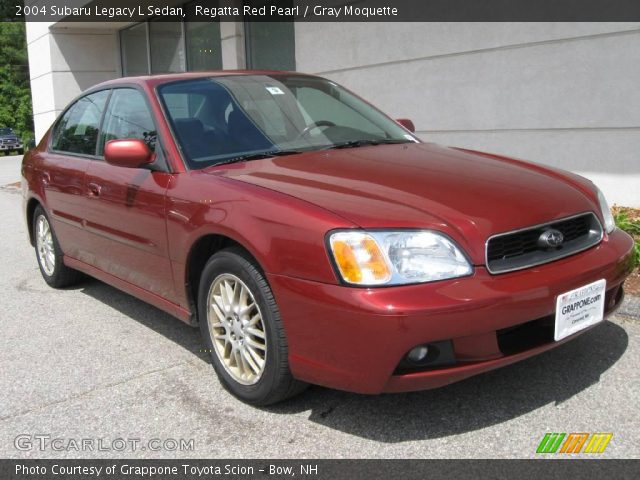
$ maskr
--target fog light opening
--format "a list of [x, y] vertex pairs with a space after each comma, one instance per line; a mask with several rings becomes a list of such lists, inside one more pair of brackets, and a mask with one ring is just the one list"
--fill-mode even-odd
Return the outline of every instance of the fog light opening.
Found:
[[421, 345], [414, 348], [407, 354], [407, 358], [411, 363], [418, 364], [422, 363], [426, 359], [429, 352], [429, 349], [427, 345]]
[[410, 349], [402, 358], [395, 371], [395, 374], [401, 374], [424, 370], [425, 369], [452, 365], [456, 363], [452, 340], [443, 340], [441, 341], [433, 342], [417, 345]]

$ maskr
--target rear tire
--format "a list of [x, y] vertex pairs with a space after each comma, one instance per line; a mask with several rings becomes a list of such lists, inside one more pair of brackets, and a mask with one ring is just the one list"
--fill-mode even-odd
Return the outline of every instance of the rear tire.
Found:
[[307, 385], [293, 378], [288, 364], [288, 348], [284, 328], [275, 299], [264, 276], [245, 252], [237, 247], [220, 251], [212, 256], [205, 266], [201, 276], [198, 297], [198, 317], [203, 340], [210, 354], [212, 364], [224, 388], [246, 403], [264, 406], [282, 401], [303, 391]]
[[66, 266], [63, 262], [63, 254], [48, 217], [42, 206], [37, 206], [34, 212], [32, 229], [35, 247], [36, 256], [41, 273], [46, 283], [53, 288], [61, 288], [70, 286], [80, 281], [82, 277], [81, 273]]

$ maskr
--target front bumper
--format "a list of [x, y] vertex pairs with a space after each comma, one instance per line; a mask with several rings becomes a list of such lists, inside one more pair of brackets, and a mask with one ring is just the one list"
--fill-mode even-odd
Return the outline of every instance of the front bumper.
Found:
[[22, 144], [0, 144], [0, 151], [13, 151], [20, 150], [24, 147], [23, 146]]
[[[533, 356], [575, 337], [579, 333], [559, 342], [545, 341], [519, 347], [504, 341], [504, 333], [518, 326], [524, 329], [533, 324], [553, 323], [556, 295], [604, 278], [607, 282], [605, 314], [611, 313], [622, 300], [621, 284], [632, 269], [632, 239], [622, 231], [616, 230], [595, 247], [570, 257], [526, 270], [493, 276], [483, 267], [477, 267], [473, 276], [464, 278], [418, 285], [377, 288], [357, 288], [319, 283], [272, 274], [268, 277], [280, 310], [287, 334], [291, 371], [296, 378], [312, 383], [354, 392], [374, 394], [384, 392], [419, 390], [438, 387]], [[416, 345], [443, 340], [452, 340], [456, 364], [450, 366], [403, 373], [397, 369], [402, 359]]]

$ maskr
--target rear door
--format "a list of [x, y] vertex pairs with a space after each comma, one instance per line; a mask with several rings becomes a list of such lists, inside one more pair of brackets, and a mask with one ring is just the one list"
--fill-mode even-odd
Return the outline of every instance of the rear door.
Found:
[[[91, 264], [123, 280], [173, 301], [175, 297], [171, 267], [168, 255], [166, 225], [166, 207], [165, 196], [171, 177], [164, 165], [154, 120], [143, 92], [133, 88], [118, 88], [113, 90], [106, 110], [98, 143], [98, 153], [102, 160], [90, 162], [85, 179], [85, 192], [87, 197], [86, 226], [91, 242]], [[109, 165], [102, 158], [105, 143], [115, 139], [143, 139], [157, 155], [153, 168], [128, 168]]]
[[98, 135], [101, 118], [110, 92], [108, 89], [83, 96], [67, 109], [56, 124], [53, 131], [49, 149], [41, 155], [42, 159], [37, 173], [44, 187], [45, 203], [57, 237], [65, 254], [81, 260], [87, 256], [88, 237], [83, 227], [85, 208], [84, 175], [89, 165], [95, 161]]

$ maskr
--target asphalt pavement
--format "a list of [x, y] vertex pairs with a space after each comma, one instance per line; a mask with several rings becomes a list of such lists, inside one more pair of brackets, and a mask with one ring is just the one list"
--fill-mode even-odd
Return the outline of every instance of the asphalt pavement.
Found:
[[[237, 401], [221, 387], [201, 348], [198, 331], [146, 304], [94, 279], [63, 291], [51, 290], [40, 277], [32, 247], [28, 244], [19, 190], [2, 186], [19, 180], [19, 157], [0, 157], [0, 368], [0, 458], [159, 458], [163, 457], [248, 458], [350, 457], [401, 458], [481, 458], [536, 457], [535, 450], [546, 432], [613, 432], [613, 437], [602, 457], [640, 457], [640, 299], [629, 297], [617, 315], [577, 339], [538, 357], [437, 390], [397, 395], [363, 396], [314, 386], [288, 403], [257, 409]], [[124, 439], [128, 446], [123, 449], [116, 439]]]

